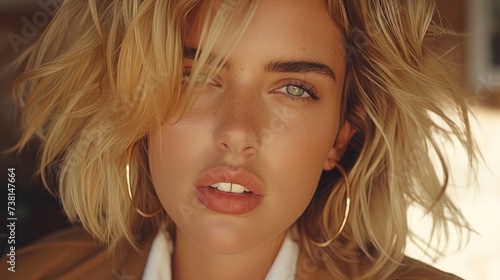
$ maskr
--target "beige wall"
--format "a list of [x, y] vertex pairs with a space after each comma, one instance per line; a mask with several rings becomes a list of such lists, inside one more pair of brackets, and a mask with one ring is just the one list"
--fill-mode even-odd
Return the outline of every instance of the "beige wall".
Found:
[[[464, 34], [470, 34], [472, 32], [468, 26], [468, 1], [478, 1], [476, 0], [437, 0], [437, 5], [439, 10], [447, 22], [443, 22], [456, 31]], [[477, 86], [474, 81], [469, 80], [470, 75], [468, 66], [471, 62], [468, 54], [470, 50], [468, 48], [468, 41], [471, 37], [464, 36], [463, 38], [449, 41], [447, 40], [442, 40], [441, 44], [446, 47], [451, 47], [452, 42], [460, 42], [460, 47], [457, 51], [457, 61], [464, 64], [464, 66], [459, 73], [459, 80], [464, 82], [464, 86], [466, 86], [470, 95], [474, 96]], [[481, 105], [491, 107], [500, 108], [500, 88], [496, 88], [496, 92], [489, 92], [486, 99], [484, 93], [479, 100]]]

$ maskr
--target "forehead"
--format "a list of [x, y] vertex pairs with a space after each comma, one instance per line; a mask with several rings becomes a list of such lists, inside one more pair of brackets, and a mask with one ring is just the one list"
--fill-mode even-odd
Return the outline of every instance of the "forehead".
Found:
[[[341, 31], [331, 18], [322, 0], [263, 0], [258, 2], [256, 11], [247, 29], [234, 49], [232, 53], [246, 52], [246, 56], [251, 56], [255, 58], [280, 59], [310, 59], [324, 62], [331, 65], [335, 64], [335, 68], [345, 69], [343, 46], [344, 39]], [[213, 16], [222, 5], [231, 5], [234, 1], [221, 1], [214, 1], [214, 5], [210, 8], [207, 1], [203, 1], [199, 7], [194, 20], [191, 24], [185, 44], [191, 47], [197, 47], [201, 31], [201, 24], [205, 15]]]

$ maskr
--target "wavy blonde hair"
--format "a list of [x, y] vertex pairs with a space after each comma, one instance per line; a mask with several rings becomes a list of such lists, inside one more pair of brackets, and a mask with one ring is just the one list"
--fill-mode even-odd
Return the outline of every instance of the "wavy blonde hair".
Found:
[[[175, 239], [173, 223], [165, 212], [148, 220], [135, 213], [128, 196], [124, 170], [130, 160], [135, 203], [144, 211], [151, 211], [160, 205], [154, 194], [147, 166], [147, 133], [189, 106], [190, 95], [181, 95], [183, 39], [190, 20], [200, 1], [194, 0], [171, 1], [133, 0], [82, 1], [68, 0], [61, 7], [39, 40], [19, 58], [27, 63], [26, 69], [16, 82], [14, 94], [22, 109], [24, 133], [14, 149], [21, 150], [32, 138], [39, 137], [42, 143], [39, 172], [48, 189], [53, 178], [58, 179], [56, 192], [70, 220], [82, 224], [95, 238], [104, 242], [112, 248], [124, 240], [133, 244], [144, 234], [150, 234], [167, 220], [167, 228]], [[460, 229], [468, 225], [461, 213], [446, 196], [448, 172], [440, 139], [456, 137], [466, 150], [472, 163], [475, 158], [475, 147], [471, 138], [467, 109], [461, 89], [454, 80], [445, 56], [434, 47], [435, 41], [448, 33], [437, 21], [434, 1], [373, 0], [369, 1], [325, 0], [325, 7], [344, 35], [344, 49], [348, 67], [341, 115], [359, 131], [342, 161], [348, 172], [348, 179], [351, 183], [351, 211], [346, 227], [335, 243], [321, 250], [320, 255], [310, 239], [326, 241], [338, 228], [343, 218], [345, 199], [344, 182], [335, 171], [323, 173], [315, 195], [308, 208], [296, 223], [300, 243], [311, 259], [325, 267], [335, 279], [345, 278], [338, 266], [338, 262], [358, 263], [361, 255], [368, 258], [370, 265], [361, 266], [360, 279], [385, 278], [394, 272], [402, 260], [407, 237], [414, 234], [408, 230], [407, 211], [410, 205], [420, 206], [433, 220], [432, 234], [437, 230], [447, 236], [450, 223]], [[212, 73], [216, 73], [251, 20], [257, 1], [225, 0], [220, 3], [217, 13], [204, 19], [201, 43], [205, 52], [197, 54], [193, 75], [197, 74], [210, 58], [202, 56], [224, 41], [222, 53], [215, 63], [209, 63]], [[431, 161], [431, 153], [437, 154], [442, 166], [443, 183]], [[227, 32], [228, 25], [235, 30]]]

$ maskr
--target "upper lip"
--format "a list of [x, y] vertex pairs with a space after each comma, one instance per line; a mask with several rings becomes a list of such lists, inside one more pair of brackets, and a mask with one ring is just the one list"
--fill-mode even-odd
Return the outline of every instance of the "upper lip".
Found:
[[221, 166], [209, 170], [205, 172], [196, 180], [195, 185], [196, 187], [200, 187], [209, 186], [218, 183], [222, 182], [239, 184], [243, 186], [249, 190], [253, 193], [257, 195], [264, 196], [263, 185], [260, 179], [254, 174], [248, 171], [242, 167], [237, 167], [235, 168], [227, 166]]

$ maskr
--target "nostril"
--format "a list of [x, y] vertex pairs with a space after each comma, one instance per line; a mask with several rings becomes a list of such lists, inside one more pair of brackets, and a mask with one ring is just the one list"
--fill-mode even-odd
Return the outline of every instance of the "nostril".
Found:
[[232, 154], [233, 156], [244, 155], [246, 156], [254, 154], [260, 149], [261, 142], [258, 133], [260, 127], [258, 122], [248, 116], [246, 116], [241, 115], [229, 116], [223, 116], [224, 118], [218, 123], [213, 135], [213, 139], [215, 146], [219, 151]]
[[230, 150], [229, 145], [225, 143], [220, 143], [219, 146], [222, 150], [227, 151], [225, 150]]
[[258, 150], [254, 147], [250, 146], [246, 147], [242, 150], [242, 152], [243, 154], [248, 156], [251, 155], [255, 154], [257, 151]]
[[218, 146], [221, 151], [231, 153], [243, 155], [243, 156], [248, 157], [253, 155], [257, 153], [258, 149], [258, 148], [251, 145], [241, 143], [240, 145], [234, 144], [236, 145], [231, 145], [225, 142], [222, 142], [218, 144]]

